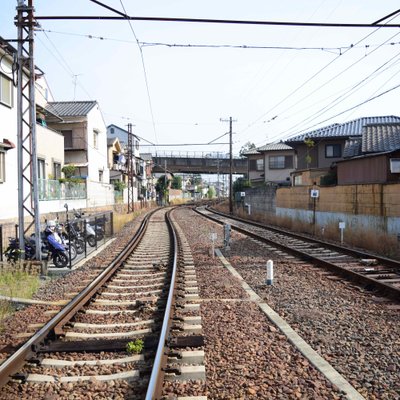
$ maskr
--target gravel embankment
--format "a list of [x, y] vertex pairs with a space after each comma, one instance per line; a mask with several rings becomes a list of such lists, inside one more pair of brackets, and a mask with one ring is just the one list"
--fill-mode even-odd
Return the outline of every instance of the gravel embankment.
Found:
[[[259, 296], [263, 298], [277, 312], [321, 355], [367, 399], [381, 400], [400, 399], [400, 322], [399, 309], [390, 302], [343, 281], [331, 278], [322, 270], [292, 260], [284, 259], [237, 233], [233, 233], [233, 239], [230, 254], [225, 256]], [[223, 352], [222, 359], [229, 362], [221, 363], [221, 354], [218, 363], [207, 357], [209, 376], [218, 381], [218, 377], [226, 378], [226, 364], [232, 363], [231, 370], [235, 377], [234, 366], [245, 364], [245, 369], [256, 368], [252, 363], [260, 363], [260, 370], [264, 372], [263, 357], [267, 359], [266, 363], [274, 362], [281, 357], [273, 352], [254, 359], [248, 357], [246, 349], [257, 354], [270, 347], [260, 334], [271, 333], [263, 326], [262, 332], [256, 325], [262, 323], [260, 317], [249, 317], [254, 311], [249, 303], [226, 302], [211, 307], [211, 302], [205, 302], [202, 308], [204, 328], [213, 351], [216, 347]], [[229, 294], [228, 286], [234, 286], [228, 272], [220, 267], [215, 267], [216, 261], [209, 257], [210, 233], [217, 232], [219, 241], [218, 245], [222, 247], [223, 234], [222, 227], [210, 222], [205, 225], [193, 211], [181, 210], [179, 221], [192, 247], [197, 267], [201, 296], [205, 298], [236, 298], [236, 293]], [[266, 286], [266, 262], [269, 258], [274, 261], [274, 286]], [[233, 350], [232, 342], [241, 344], [238, 348], [239, 353], [231, 359], [229, 355]], [[285, 384], [280, 381], [280, 386], [294, 388], [290, 380]], [[316, 398], [302, 392], [302, 398]], [[246, 364], [242, 360], [240, 352], [245, 353]], [[278, 363], [277, 370], [286, 371]], [[238, 316], [231, 315], [237, 307]], [[229, 344], [227, 350], [220, 342]], [[296, 382], [305, 378], [300, 374]], [[223, 339], [217, 340], [218, 331]], [[250, 341], [251, 337], [255, 338], [254, 345]], [[220, 325], [228, 325], [225, 331]], [[265, 389], [260, 383], [255, 386]], [[254, 379], [252, 374], [246, 381]], [[241, 321], [247, 321], [242, 328]], [[276, 332], [279, 344], [280, 334]], [[227, 304], [232, 308], [226, 311]], [[236, 384], [241, 380], [237, 377]]]

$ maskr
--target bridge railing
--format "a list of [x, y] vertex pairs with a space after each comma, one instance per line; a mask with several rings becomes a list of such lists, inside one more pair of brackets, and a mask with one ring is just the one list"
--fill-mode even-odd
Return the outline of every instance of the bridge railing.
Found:
[[[223, 152], [208, 152], [202, 151], [204, 152], [186, 151], [158, 151], [152, 156], [162, 158], [162, 157], [167, 158], [196, 158], [225, 159], [230, 159], [229, 153]], [[239, 156], [233, 156], [234, 159], [239, 159]]]

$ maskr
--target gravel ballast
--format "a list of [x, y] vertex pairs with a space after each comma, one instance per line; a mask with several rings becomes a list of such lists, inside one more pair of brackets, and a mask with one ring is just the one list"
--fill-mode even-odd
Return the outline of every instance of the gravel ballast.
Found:
[[[305, 340], [367, 399], [399, 399], [400, 343], [398, 310], [387, 301], [339, 279], [333, 278], [324, 271], [268, 250], [259, 244], [233, 231], [231, 249], [225, 256], [257, 294], [262, 298], [292, 326]], [[201, 296], [204, 300], [202, 306], [203, 325], [206, 335], [206, 359], [207, 383], [211, 398], [242, 398], [299, 398], [340, 398], [341, 394], [323, 383], [325, 378], [318, 377], [318, 393], [309, 394], [307, 385], [298, 385], [317, 381], [307, 365], [300, 367], [293, 361], [297, 359], [288, 351], [284, 361], [274, 344], [283, 340], [284, 335], [270, 330], [276, 328], [257, 312], [238, 288], [238, 283], [210, 254], [211, 244], [210, 233], [217, 233], [218, 238], [216, 246], [223, 248], [223, 227], [207, 221], [189, 209], [177, 211], [177, 219], [191, 245], [196, 267]], [[273, 286], [265, 286], [267, 259], [274, 260], [275, 277]], [[272, 375], [266, 379], [266, 367], [277, 360], [289, 362], [287, 368], [277, 362], [275, 371], [281, 371], [280, 380]], [[243, 381], [235, 369], [235, 365], [240, 365], [248, 377]], [[229, 390], [222, 391], [223, 382], [228, 383]], [[298, 376], [292, 375], [292, 368], [298, 371]], [[278, 338], [267, 338], [272, 332]], [[258, 357], [251, 357], [253, 351]], [[287, 393], [278, 392], [284, 388]]]

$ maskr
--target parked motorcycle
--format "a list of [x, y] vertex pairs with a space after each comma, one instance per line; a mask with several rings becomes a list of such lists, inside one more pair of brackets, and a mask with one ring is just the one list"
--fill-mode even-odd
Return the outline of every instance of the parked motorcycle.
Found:
[[[45, 259], [52, 260], [55, 266], [60, 268], [68, 266], [69, 262], [69, 257], [65, 245], [59, 242], [54, 234], [55, 233], [56, 225], [54, 221], [49, 221], [44, 232], [41, 232], [41, 248], [42, 258]], [[20, 257], [21, 252], [19, 248], [19, 240], [16, 238], [9, 238], [9, 245], [4, 253], [8, 262], [16, 262]], [[24, 259], [29, 260], [36, 260], [36, 253], [35, 236], [33, 233], [29, 238], [25, 238], [25, 252]]]
[[77, 256], [77, 249], [75, 244], [72, 240], [70, 243], [67, 233], [63, 230], [64, 225], [62, 224], [57, 223], [56, 228], [54, 234], [56, 240], [65, 247], [66, 251], [68, 254], [72, 262]]
[[45, 231], [41, 233], [42, 245], [41, 249], [45, 256], [47, 255], [47, 259], [51, 259], [56, 267], [62, 268], [68, 266], [69, 262], [69, 256], [65, 245], [61, 243], [59, 239], [57, 238], [56, 225], [55, 221], [48, 221], [46, 227]]
[[[8, 237], [9, 243], [7, 248], [4, 254], [8, 262], [16, 262], [20, 258], [21, 252], [19, 245], [19, 238]], [[31, 260], [36, 258], [35, 247], [35, 242], [29, 238], [25, 238], [25, 259]]]
[[[75, 217], [72, 223], [75, 229], [85, 238], [90, 247], [95, 247], [97, 240], [101, 240], [104, 236], [104, 231], [100, 224], [95, 226], [91, 225], [89, 219], [83, 219], [82, 214], [74, 209], [74, 215]], [[83, 225], [83, 228], [80, 227]]]
[[63, 234], [66, 238], [66, 240], [71, 240], [71, 241], [74, 245], [76, 249], [77, 254], [80, 254], [84, 253], [85, 249], [85, 242], [78, 229], [75, 227], [73, 222], [66, 222], [64, 225], [65, 231]]

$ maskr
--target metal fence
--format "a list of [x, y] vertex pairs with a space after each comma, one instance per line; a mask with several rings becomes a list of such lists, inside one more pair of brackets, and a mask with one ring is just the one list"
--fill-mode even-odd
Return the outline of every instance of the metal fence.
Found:
[[[114, 237], [113, 222], [113, 211], [107, 211], [107, 212], [88, 215], [84, 214], [79, 218], [72, 212], [64, 213], [57, 215], [57, 221], [60, 225], [68, 223], [75, 224], [80, 236], [84, 239], [84, 252], [76, 257], [74, 260], [69, 259], [69, 267], [71, 268]], [[5, 261], [4, 253], [8, 246], [9, 238], [13, 239], [18, 237], [18, 225], [10, 223], [11, 224], [0, 225], [0, 261]], [[73, 242], [70, 232], [65, 229], [68, 240]], [[46, 225], [44, 221], [41, 231], [43, 231]], [[90, 234], [94, 231], [95, 235]], [[50, 268], [53, 266], [49, 263]]]

